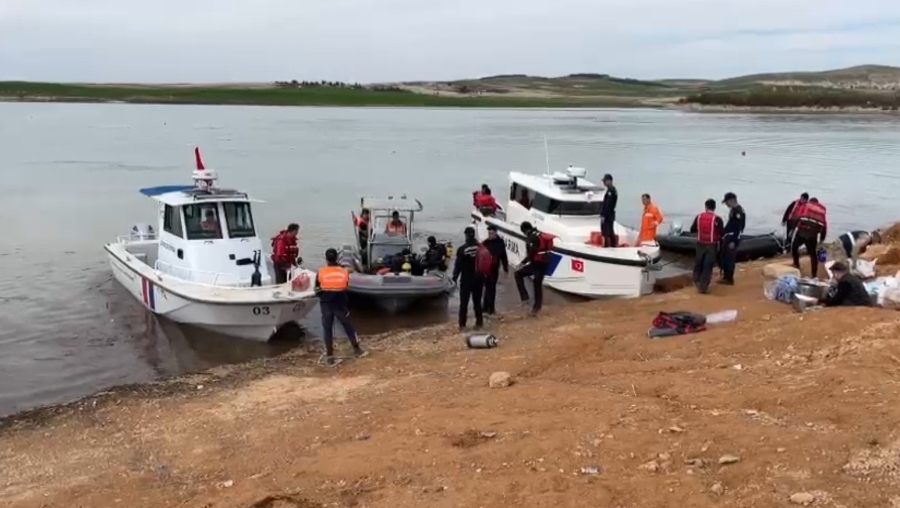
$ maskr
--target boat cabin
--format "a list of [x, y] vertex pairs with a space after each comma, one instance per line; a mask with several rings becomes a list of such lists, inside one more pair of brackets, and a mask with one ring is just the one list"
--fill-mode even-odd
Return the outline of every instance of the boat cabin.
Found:
[[[533, 212], [556, 216], [599, 217], [605, 187], [595, 185], [585, 179], [586, 169], [569, 166], [565, 172], [556, 172], [552, 174], [537, 176], [514, 172], [510, 174], [509, 202], [507, 208], [507, 214], [511, 220], [529, 215]], [[514, 221], [520, 223], [524, 219]]]
[[423, 210], [422, 204], [417, 200], [408, 198], [404, 195], [398, 198], [391, 196], [384, 198], [360, 198], [360, 208], [369, 212], [369, 219], [366, 232], [358, 231], [359, 236], [358, 241], [364, 264], [370, 267], [387, 257], [402, 253], [405, 250], [411, 250], [412, 246], [413, 225], [415, 213]]
[[164, 186], [141, 189], [140, 192], [158, 202], [157, 248], [155, 255], [147, 256], [145, 262], [157, 270], [178, 278], [204, 284], [228, 286], [250, 286], [254, 273], [258, 270], [261, 285], [273, 284], [272, 272], [254, 224], [251, 203], [258, 202], [242, 192], [215, 187], [216, 172], [198, 168], [193, 175], [195, 186]]

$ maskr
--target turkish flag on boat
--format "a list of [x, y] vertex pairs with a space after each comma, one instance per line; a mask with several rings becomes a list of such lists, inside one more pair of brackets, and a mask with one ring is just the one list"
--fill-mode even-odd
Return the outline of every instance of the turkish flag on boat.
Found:
[[195, 147], [195, 153], [196, 169], [201, 171], [205, 170], [205, 166], [204, 165], [200, 154], [199, 147]]
[[583, 273], [584, 271], [584, 266], [583, 261], [576, 259], [572, 259], [571, 262], [571, 268], [573, 271]]

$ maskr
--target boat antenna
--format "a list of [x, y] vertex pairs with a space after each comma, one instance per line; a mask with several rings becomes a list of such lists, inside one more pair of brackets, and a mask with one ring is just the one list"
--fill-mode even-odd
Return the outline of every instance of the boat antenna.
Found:
[[546, 171], [548, 175], [551, 174], [550, 167], [549, 149], [548, 148], [547, 138], [545, 134], [543, 134], [543, 140], [545, 152]]

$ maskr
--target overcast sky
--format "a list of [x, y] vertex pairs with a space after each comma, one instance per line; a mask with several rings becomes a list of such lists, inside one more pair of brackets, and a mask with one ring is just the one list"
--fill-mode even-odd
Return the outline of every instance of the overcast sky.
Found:
[[720, 78], [764, 71], [818, 70], [870, 63], [900, 65], [900, 1], [891, 0], [0, 0], [0, 79], [93, 82], [261, 82], [279, 79], [321, 79], [366, 82], [465, 78], [507, 73], [557, 76], [581, 71], [647, 79], [670, 77]]

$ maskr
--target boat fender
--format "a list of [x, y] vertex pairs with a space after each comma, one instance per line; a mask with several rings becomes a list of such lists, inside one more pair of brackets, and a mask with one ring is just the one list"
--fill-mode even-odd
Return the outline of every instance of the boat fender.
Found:
[[466, 343], [469, 348], [482, 349], [494, 348], [498, 346], [498, 340], [493, 334], [474, 334], [466, 336]]
[[302, 272], [291, 281], [291, 291], [298, 292], [302, 292], [308, 290], [310, 286], [310, 279], [307, 273]]

